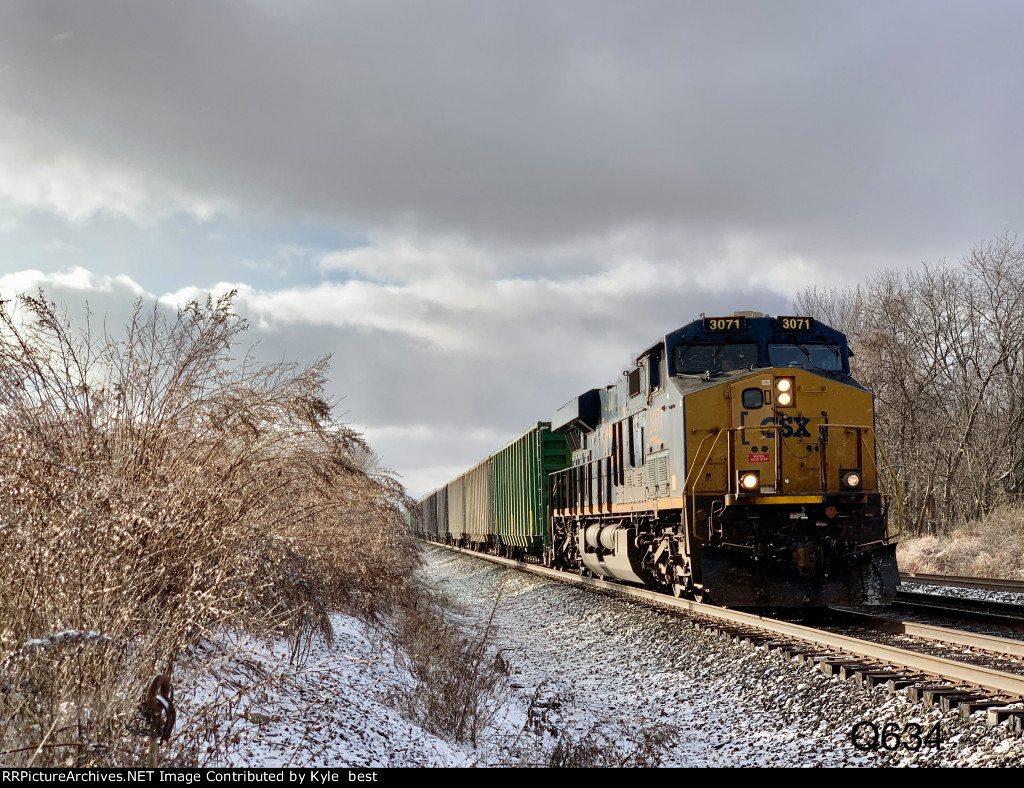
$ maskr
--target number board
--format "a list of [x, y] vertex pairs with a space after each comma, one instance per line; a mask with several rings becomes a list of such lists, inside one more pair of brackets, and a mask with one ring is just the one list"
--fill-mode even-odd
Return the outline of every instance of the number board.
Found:
[[731, 316], [729, 317], [715, 317], [703, 319], [703, 327], [705, 332], [739, 332], [745, 330], [745, 318], [741, 316]]
[[798, 332], [806, 332], [812, 330], [812, 319], [808, 317], [786, 316], [779, 316], [777, 319], [777, 326], [779, 331]]

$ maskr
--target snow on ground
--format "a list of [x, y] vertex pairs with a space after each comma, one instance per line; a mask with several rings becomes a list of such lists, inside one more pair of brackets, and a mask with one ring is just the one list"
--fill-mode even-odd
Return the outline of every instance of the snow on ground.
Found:
[[[472, 750], [465, 752], [409, 722], [385, 702], [389, 695], [402, 689], [409, 679], [393, 664], [393, 650], [376, 631], [348, 615], [332, 616], [335, 644], [315, 643], [297, 665], [290, 661], [286, 643], [262, 646], [250, 642], [242, 645], [245, 658], [215, 670], [217, 687], [209, 686], [192, 698], [194, 706], [234, 692], [236, 699], [229, 707], [217, 739], [228, 744], [226, 761], [220, 751], [212, 756], [208, 766], [287, 768], [292, 767], [458, 767], [474, 765]], [[287, 675], [283, 682], [269, 677]]]
[[[429, 546], [425, 551], [424, 581], [453, 599], [462, 624], [477, 632], [494, 610], [493, 644], [511, 667], [506, 690], [500, 694], [501, 712], [476, 747], [446, 742], [402, 718], [388, 702], [407, 689], [409, 677], [394, 665], [391, 648], [359, 622], [336, 615], [334, 647], [314, 646], [293, 681], [269, 694], [246, 717], [236, 716], [229, 725], [239, 742], [232, 747], [231, 766], [450, 767], [544, 765], [556, 743], [594, 744], [598, 751], [626, 758], [652, 739], [664, 741], [662, 766], [867, 766], [890, 765], [992, 766], [1024, 764], [1024, 735], [988, 726], [979, 714], [966, 721], [876, 690], [872, 691], [826, 676], [774, 654], [730, 643], [694, 628], [678, 614], [560, 584]], [[850, 731], [860, 721], [899, 726], [917, 723], [925, 734], [938, 722], [942, 746], [863, 753], [852, 745]], [[281, 659], [284, 652], [266, 649], [260, 658], [269, 664]]]

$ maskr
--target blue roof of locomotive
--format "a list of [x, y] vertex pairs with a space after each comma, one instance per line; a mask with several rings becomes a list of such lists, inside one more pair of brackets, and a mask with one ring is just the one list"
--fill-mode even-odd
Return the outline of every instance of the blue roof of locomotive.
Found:
[[[812, 327], [808, 330], [796, 331], [779, 330], [778, 325], [779, 318], [770, 316], [756, 317], [743, 315], [743, 329], [726, 331], [706, 331], [703, 318], [696, 320], [665, 336], [664, 341], [666, 350], [669, 351], [681, 342], [735, 343], [740, 342], [755, 342], [765, 351], [769, 342], [824, 343], [835, 345], [844, 349], [844, 367], [848, 370], [849, 351], [845, 334], [813, 318], [809, 318]], [[672, 356], [669, 354], [670, 375], [674, 372]]]
[[696, 320], [665, 336], [666, 347], [671, 347], [686, 338], [701, 338], [716, 341], [755, 341], [762, 345], [771, 340], [803, 339], [846, 346], [846, 335], [813, 318], [809, 318], [811, 322], [811, 329], [807, 331], [782, 331], [777, 328], [777, 317], [744, 317], [744, 331], [717, 332], [705, 331], [703, 318]]

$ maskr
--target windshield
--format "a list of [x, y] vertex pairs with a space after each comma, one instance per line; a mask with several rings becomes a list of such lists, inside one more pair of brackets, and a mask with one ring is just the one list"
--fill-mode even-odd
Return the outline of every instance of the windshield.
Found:
[[739, 369], [747, 369], [758, 364], [758, 346], [754, 343], [741, 343], [737, 344], [685, 344], [677, 346], [675, 352], [675, 369], [678, 374], [702, 374], [706, 372], [718, 372]]
[[768, 347], [771, 366], [787, 366], [838, 372], [843, 372], [843, 360], [840, 348], [834, 345], [794, 344], [770, 343]]

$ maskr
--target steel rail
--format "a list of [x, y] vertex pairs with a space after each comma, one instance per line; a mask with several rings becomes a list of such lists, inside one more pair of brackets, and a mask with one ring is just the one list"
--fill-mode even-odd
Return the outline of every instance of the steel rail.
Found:
[[646, 600], [664, 607], [761, 631], [768, 634], [785, 636], [826, 649], [841, 651], [853, 657], [868, 659], [894, 667], [918, 672], [949, 681], [1019, 698], [1024, 698], [1024, 675], [1016, 675], [875, 643], [852, 637], [827, 632], [802, 625], [735, 610], [673, 597], [664, 593], [594, 578], [583, 577], [537, 565], [435, 543], [430, 544], [558, 581], [599, 589], [617, 596]]
[[1015, 639], [969, 632], [962, 630], [889, 618], [853, 610], [837, 605], [834, 609], [849, 616], [877, 622], [878, 628], [891, 633], [923, 638], [944, 644], [982, 650], [1000, 655], [1024, 658], [1024, 641]]
[[952, 587], [958, 587], [1024, 593], [1024, 581], [1018, 580], [998, 579], [927, 574], [908, 572], [901, 572], [900, 577], [902, 582], [916, 583], [926, 585], [936, 585]]
[[1018, 627], [1024, 624], [1024, 605], [1000, 602], [948, 595], [898, 591], [891, 607], [898, 608], [908, 608], [921, 611], [936, 612], [979, 620], [985, 620]]

